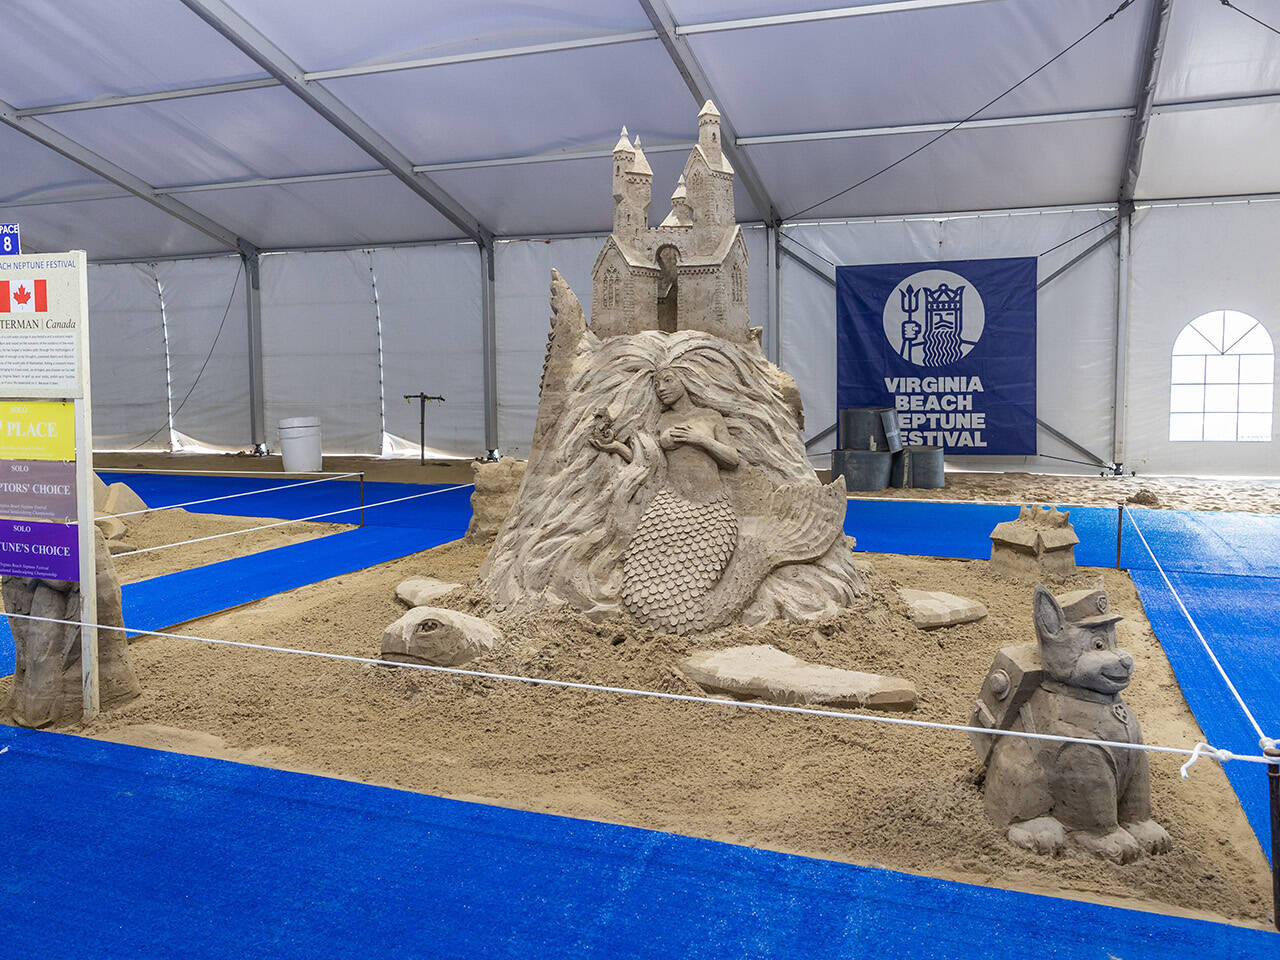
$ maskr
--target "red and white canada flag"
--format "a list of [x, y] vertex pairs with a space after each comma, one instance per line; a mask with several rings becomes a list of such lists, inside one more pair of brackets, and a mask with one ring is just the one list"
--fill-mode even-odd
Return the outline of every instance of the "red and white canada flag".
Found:
[[0, 280], [0, 314], [9, 313], [18, 313], [47, 312], [47, 282], [43, 278], [27, 281], [18, 281]]

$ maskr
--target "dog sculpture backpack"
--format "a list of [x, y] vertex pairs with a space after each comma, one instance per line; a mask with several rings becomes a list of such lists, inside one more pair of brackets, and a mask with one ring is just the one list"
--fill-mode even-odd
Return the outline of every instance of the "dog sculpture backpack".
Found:
[[[1014, 844], [1045, 854], [1055, 854], [1072, 844], [1094, 855], [1119, 862], [1169, 850], [1170, 840], [1164, 829], [1151, 819], [1149, 771], [1146, 752], [1123, 748], [977, 733], [970, 736], [980, 759], [986, 764], [984, 795], [986, 812], [996, 823], [1009, 828], [1008, 837]], [[993, 662], [971, 714], [970, 726], [1129, 744], [1142, 744], [1139, 722], [1120, 697], [1132, 677], [1133, 657], [1117, 647], [1115, 623], [1122, 618], [1112, 613], [1101, 580], [1094, 589], [1071, 592], [1056, 598], [1042, 585], [1035, 587], [1033, 606], [1038, 643], [1001, 649]]]

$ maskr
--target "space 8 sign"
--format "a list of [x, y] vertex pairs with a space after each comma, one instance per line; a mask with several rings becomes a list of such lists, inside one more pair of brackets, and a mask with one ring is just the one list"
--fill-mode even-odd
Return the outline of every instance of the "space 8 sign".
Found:
[[896, 410], [904, 444], [941, 446], [949, 454], [996, 455], [1036, 454], [1036, 257], [837, 267], [837, 408], [890, 406]]

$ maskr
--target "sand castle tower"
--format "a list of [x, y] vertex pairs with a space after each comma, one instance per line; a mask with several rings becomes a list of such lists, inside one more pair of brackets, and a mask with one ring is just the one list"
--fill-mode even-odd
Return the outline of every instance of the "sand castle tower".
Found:
[[671, 333], [681, 330], [700, 330], [736, 342], [748, 341], [747, 251], [740, 227], [734, 221], [733, 191], [734, 171], [722, 150], [719, 112], [709, 100], [698, 115], [699, 137], [671, 198], [671, 211], [658, 227], [648, 226], [653, 175], [638, 137], [630, 141], [625, 126], [613, 152], [614, 227], [593, 268], [592, 330], [601, 337], [655, 330]]

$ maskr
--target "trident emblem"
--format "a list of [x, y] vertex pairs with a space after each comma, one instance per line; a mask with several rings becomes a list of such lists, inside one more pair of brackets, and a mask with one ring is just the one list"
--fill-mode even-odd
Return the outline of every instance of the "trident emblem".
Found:
[[901, 308], [908, 318], [901, 325], [902, 343], [898, 354], [905, 359], [911, 360], [911, 348], [922, 340], [922, 329], [921, 324], [913, 319], [913, 315], [919, 308], [919, 302], [920, 290], [909, 285], [900, 291]]

